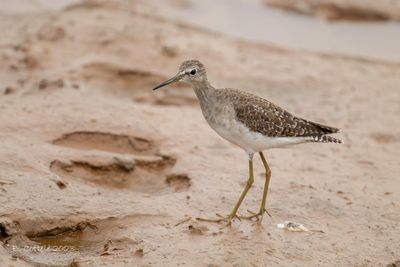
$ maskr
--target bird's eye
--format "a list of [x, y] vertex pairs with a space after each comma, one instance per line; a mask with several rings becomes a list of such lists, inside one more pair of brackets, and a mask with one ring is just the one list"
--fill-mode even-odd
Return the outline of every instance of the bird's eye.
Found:
[[197, 71], [196, 69], [192, 69], [190, 72], [190, 75], [195, 75]]

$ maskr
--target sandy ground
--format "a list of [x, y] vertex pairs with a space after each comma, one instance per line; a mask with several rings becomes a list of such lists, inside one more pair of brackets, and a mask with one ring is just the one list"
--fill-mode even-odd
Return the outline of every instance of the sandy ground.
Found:
[[264, 0], [265, 3], [272, 6], [305, 14], [323, 17], [329, 20], [359, 20], [363, 21], [388, 20], [400, 20], [400, 1], [396, 0], [381, 0], [377, 1], [373, 0]]
[[[2, 12], [0, 23], [0, 56], [2, 60], [0, 67], [0, 203], [0, 266], [369, 266], [396, 266], [400, 258], [400, 189], [399, 180], [400, 162], [399, 86], [400, 64], [356, 58], [292, 51], [233, 39], [156, 16], [163, 10], [154, 1], [138, 2], [82, 2], [57, 9], [35, 7], [19, 12]], [[302, 117], [342, 128], [343, 145], [311, 144], [265, 152], [273, 172], [267, 204], [270, 215], [261, 224], [251, 221], [235, 221], [232, 227], [220, 229], [221, 225], [194, 221], [197, 216], [213, 217], [216, 212], [224, 214], [231, 210], [247, 179], [247, 159], [245, 153], [217, 136], [204, 121], [193, 92], [185, 84], [153, 93], [152, 87], [174, 73], [180, 62], [189, 58], [198, 58], [206, 64], [212, 84], [245, 89], [267, 98]], [[247, 209], [256, 210], [260, 205], [263, 182], [263, 167], [257, 158], [255, 164], [256, 182], [239, 212], [245, 215]], [[310, 232], [292, 232], [278, 228], [277, 224], [288, 220], [302, 223]]]

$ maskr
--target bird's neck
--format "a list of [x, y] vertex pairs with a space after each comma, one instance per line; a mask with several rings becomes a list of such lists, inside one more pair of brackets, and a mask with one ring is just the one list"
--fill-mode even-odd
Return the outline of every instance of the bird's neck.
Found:
[[214, 93], [216, 89], [210, 85], [210, 84], [206, 79], [205, 81], [199, 82], [194, 82], [193, 84], [193, 88], [195, 92], [195, 93], [199, 100], [202, 107], [204, 106], [202, 105], [209, 103], [213, 100], [214, 96]]

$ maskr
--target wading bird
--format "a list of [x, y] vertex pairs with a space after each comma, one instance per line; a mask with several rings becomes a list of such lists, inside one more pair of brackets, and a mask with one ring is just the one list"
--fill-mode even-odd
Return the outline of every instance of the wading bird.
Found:
[[223, 138], [245, 150], [249, 159], [249, 177], [246, 185], [231, 213], [227, 216], [216, 219], [200, 219], [205, 221], [221, 222], [226, 221], [229, 226], [233, 218], [238, 217], [237, 212], [248, 191], [254, 182], [253, 165], [253, 155], [258, 152], [265, 168], [265, 182], [260, 210], [250, 216], [240, 218], [257, 218], [260, 222], [266, 212], [266, 201], [271, 172], [262, 151], [268, 149], [309, 142], [326, 143], [341, 143], [341, 141], [328, 135], [329, 134], [337, 133], [339, 129], [312, 122], [295, 116], [265, 99], [243, 91], [234, 89], [216, 89], [208, 81], [204, 65], [195, 59], [182, 62], [175, 76], [157, 86], [153, 90], [178, 81], [185, 81], [191, 84], [199, 100], [203, 115], [210, 126]]

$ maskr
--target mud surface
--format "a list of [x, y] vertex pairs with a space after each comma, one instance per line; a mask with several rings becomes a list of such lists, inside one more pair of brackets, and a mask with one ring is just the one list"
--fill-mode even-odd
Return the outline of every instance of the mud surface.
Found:
[[[0, 139], [0, 266], [326, 266], [397, 266], [400, 258], [400, 194], [399, 177], [400, 125], [398, 125], [400, 64], [365, 58], [293, 51], [281, 48], [239, 40], [158, 16], [161, 11], [153, 1], [59, 1], [34, 5], [26, 1], [7, 1], [1, 8], [0, 34]], [[214, 85], [241, 88], [267, 98], [301, 117], [342, 128], [341, 138], [345, 144], [310, 144], [265, 152], [273, 173], [266, 207], [273, 217], [266, 217], [261, 225], [256, 221], [236, 220], [231, 227], [221, 229], [221, 225], [195, 221], [195, 217], [212, 217], [230, 212], [247, 180], [247, 156], [241, 150], [218, 137], [204, 121], [194, 94], [187, 84], [152, 92], [151, 87], [174, 74], [180, 62], [189, 58], [199, 58], [207, 67], [209, 79]], [[240, 210], [240, 215], [259, 208], [264, 180], [262, 162], [257, 158], [255, 162], [255, 183]], [[276, 226], [286, 221], [303, 224], [309, 232], [290, 232]], [[171, 1], [171, 8], [190, 8], [186, 1]]]
[[393, 20], [400, 21], [400, 3], [396, 1], [385, 0], [381, 1], [365, 0], [350, 0], [345, 1], [341, 0], [303, 0], [299, 1], [295, 0], [263, 0], [269, 5], [287, 10], [298, 12], [304, 14], [323, 17], [331, 21], [345, 20], [356, 21], [382, 21]]

